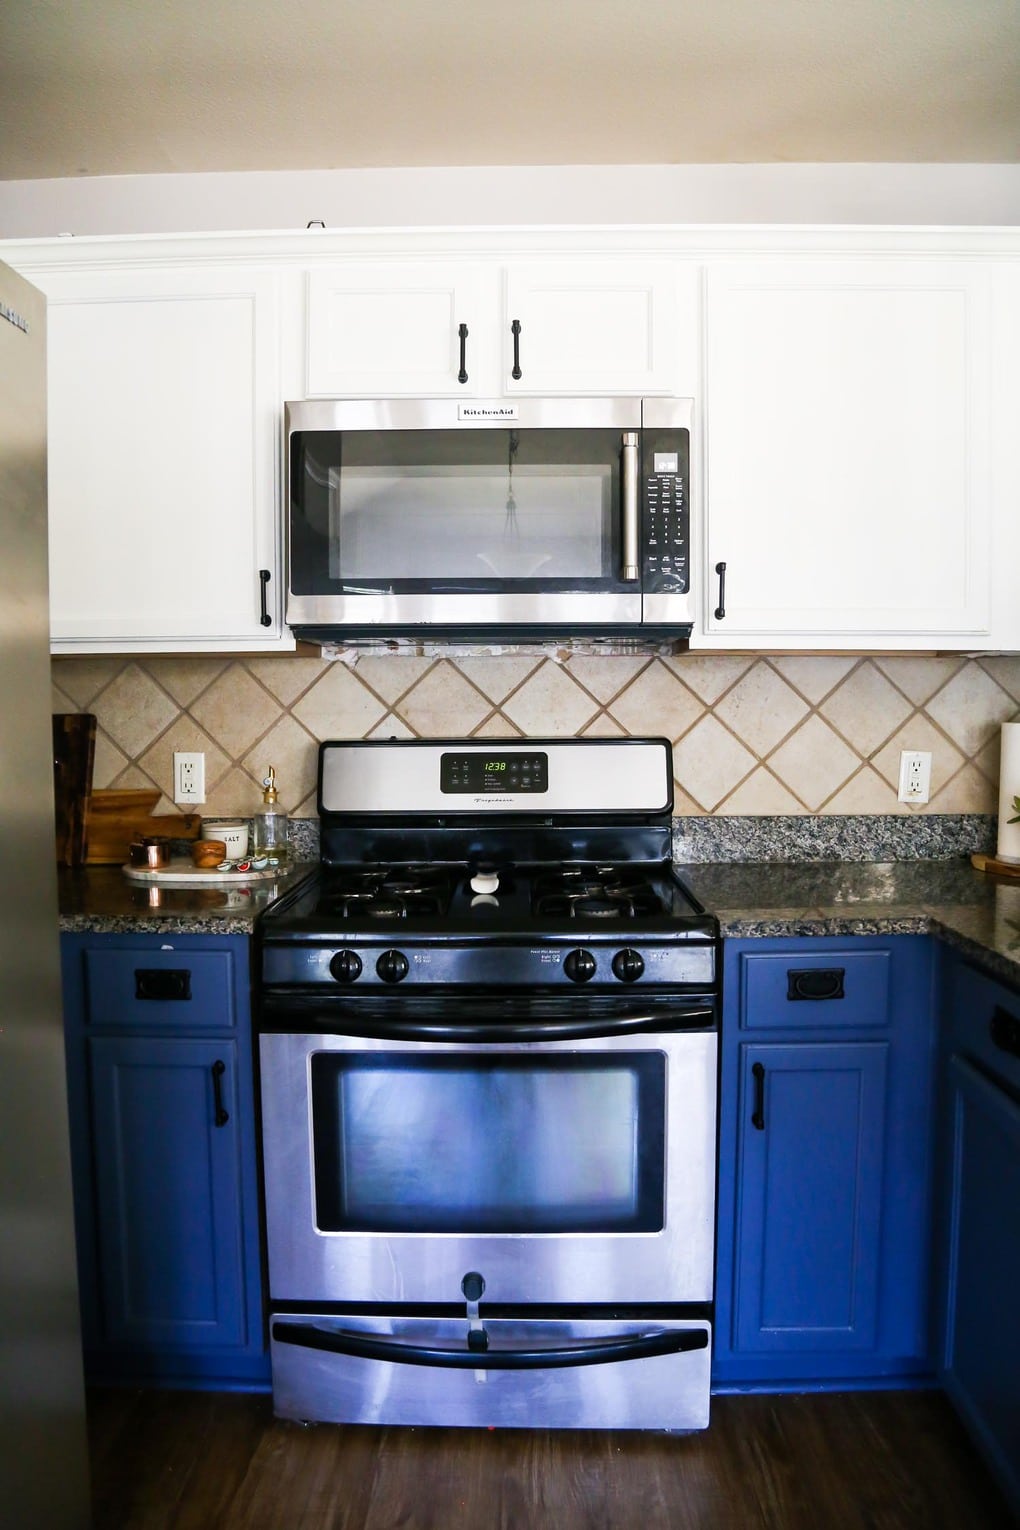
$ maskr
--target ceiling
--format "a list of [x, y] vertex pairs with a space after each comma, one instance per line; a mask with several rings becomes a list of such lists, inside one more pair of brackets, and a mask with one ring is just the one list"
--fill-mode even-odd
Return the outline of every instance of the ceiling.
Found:
[[3, 42], [0, 51], [0, 180], [186, 172], [440, 166], [882, 162], [1014, 163], [1020, 160], [1020, 2], [1014, 0], [635, 0], [256, 0], [3, 0]]

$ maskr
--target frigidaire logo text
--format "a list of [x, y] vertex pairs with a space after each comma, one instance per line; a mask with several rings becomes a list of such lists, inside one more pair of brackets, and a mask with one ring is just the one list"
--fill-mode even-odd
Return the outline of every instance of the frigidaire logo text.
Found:
[[0, 315], [14, 326], [27, 334], [29, 330], [28, 324], [25, 318], [15, 310], [0, 301]]

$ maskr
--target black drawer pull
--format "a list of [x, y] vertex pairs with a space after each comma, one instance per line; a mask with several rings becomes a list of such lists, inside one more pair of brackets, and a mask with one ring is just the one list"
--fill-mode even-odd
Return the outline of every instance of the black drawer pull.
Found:
[[824, 1001], [845, 998], [844, 980], [845, 976], [845, 968], [812, 969], [788, 969], [788, 984], [787, 999], [791, 1001]]
[[222, 1060], [217, 1060], [211, 1068], [214, 1096], [214, 1118], [216, 1127], [223, 1127], [229, 1120], [229, 1115], [223, 1104], [222, 1089], [222, 1081], [226, 1065]]
[[192, 997], [191, 988], [191, 973], [189, 969], [135, 969], [135, 999], [160, 1002], [190, 1001]]
[[996, 1047], [1014, 1057], [1020, 1057], [1020, 1017], [1014, 1015], [1001, 1006], [996, 1006], [990, 1024], [991, 1039]]
[[765, 1127], [764, 1105], [765, 1101], [765, 1067], [761, 1062], [755, 1062], [752, 1067], [752, 1073], [754, 1080], [754, 1108], [751, 1119], [753, 1127], [761, 1132]]
[[460, 361], [457, 381], [462, 385], [468, 382], [468, 373], [466, 369], [466, 345], [469, 332], [466, 323], [460, 323], [458, 327], [458, 333], [460, 345]]
[[519, 320], [513, 319], [511, 326], [511, 330], [513, 338], [513, 353], [514, 359], [511, 375], [514, 380], [520, 380], [522, 376], [522, 370], [520, 364], [520, 343], [521, 325]]

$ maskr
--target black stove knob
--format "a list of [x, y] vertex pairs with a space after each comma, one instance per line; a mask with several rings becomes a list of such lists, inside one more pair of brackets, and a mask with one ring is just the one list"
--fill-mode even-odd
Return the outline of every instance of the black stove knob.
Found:
[[376, 970], [381, 980], [389, 984], [398, 983], [408, 976], [409, 966], [406, 956], [397, 949], [389, 949], [381, 953], [376, 964]]
[[645, 968], [644, 960], [638, 951], [631, 948], [624, 948], [616, 953], [612, 960], [612, 969], [616, 977], [622, 982], [631, 983], [641, 977]]
[[565, 958], [563, 963], [565, 975], [574, 983], [584, 983], [589, 981], [595, 974], [597, 966], [596, 959], [589, 950], [579, 948], [570, 951]]
[[349, 984], [357, 980], [363, 969], [363, 963], [356, 951], [349, 949], [341, 949], [332, 958], [330, 962], [330, 970], [333, 976], [338, 982]]

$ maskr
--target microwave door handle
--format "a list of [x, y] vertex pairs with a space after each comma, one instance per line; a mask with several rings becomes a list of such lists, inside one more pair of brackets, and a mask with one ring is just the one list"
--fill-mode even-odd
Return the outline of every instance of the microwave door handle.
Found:
[[621, 579], [625, 582], [636, 582], [639, 578], [638, 541], [638, 461], [639, 437], [637, 432], [624, 432], [622, 440], [621, 463], [621, 510], [622, 560]]
[[639, 1359], [708, 1348], [708, 1332], [704, 1329], [655, 1331], [621, 1338], [612, 1337], [546, 1348], [496, 1350], [414, 1345], [380, 1335], [339, 1330], [331, 1332], [311, 1324], [278, 1319], [272, 1323], [272, 1337], [276, 1342], [331, 1353], [387, 1362], [476, 1371], [567, 1368]]

